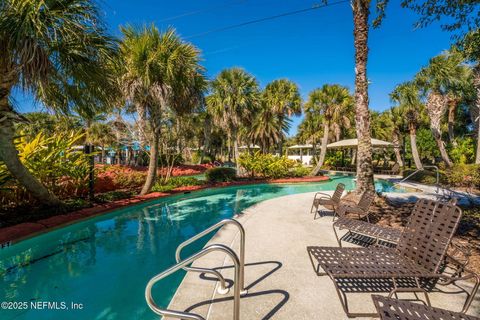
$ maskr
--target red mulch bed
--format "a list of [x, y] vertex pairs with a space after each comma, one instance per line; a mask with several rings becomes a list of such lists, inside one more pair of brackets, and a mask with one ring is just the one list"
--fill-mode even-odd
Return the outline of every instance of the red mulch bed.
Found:
[[119, 200], [103, 204], [98, 204], [91, 207], [65, 214], [56, 215], [43, 219], [30, 222], [26, 222], [11, 226], [0, 228], [0, 246], [5, 243], [18, 241], [36, 234], [44, 232], [50, 229], [61, 227], [83, 220], [90, 217], [99, 215], [123, 207], [179, 193], [195, 191], [203, 189], [230, 186], [266, 183], [294, 183], [327, 181], [329, 178], [325, 176], [319, 176], [315, 177], [291, 178], [267, 180], [263, 179], [253, 180], [245, 180], [202, 185], [198, 186], [192, 186], [180, 187], [165, 193], [154, 192], [144, 196], [135, 196], [131, 198]]

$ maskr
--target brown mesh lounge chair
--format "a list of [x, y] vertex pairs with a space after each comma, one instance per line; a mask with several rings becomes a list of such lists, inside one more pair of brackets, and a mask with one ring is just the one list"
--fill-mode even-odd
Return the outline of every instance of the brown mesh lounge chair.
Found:
[[332, 196], [329, 195], [325, 193], [319, 192], [315, 194], [311, 209], [311, 213], [315, 211], [315, 214], [314, 218], [316, 218], [316, 216], [319, 210], [318, 209], [319, 206], [331, 206], [334, 211], [335, 211], [337, 207], [340, 203], [341, 197], [345, 189], [345, 185], [342, 183], [338, 183], [340, 184], [337, 184], [336, 188]]
[[350, 213], [358, 214], [359, 219], [366, 218], [369, 223], [368, 211], [375, 197], [375, 192], [369, 191], [365, 191], [362, 195], [358, 203], [359, 204], [349, 203], [351, 204], [345, 203], [341, 203], [337, 208], [334, 215], [333, 220], [335, 220], [336, 216], [341, 217], [346, 217]]
[[480, 320], [480, 318], [457, 312], [450, 311], [438, 308], [432, 308], [428, 302], [428, 306], [407, 301], [403, 301], [387, 297], [376, 295], [372, 295], [372, 298], [381, 320]]
[[400, 165], [397, 163], [395, 163], [390, 169], [386, 169], [386, 168], [379, 170], [380, 175], [381, 174], [394, 175], [398, 175], [400, 172]]
[[351, 313], [348, 307], [347, 293], [371, 292], [389, 292], [393, 290], [404, 292], [423, 292], [427, 297], [430, 290], [437, 284], [445, 285], [453, 283], [459, 280], [474, 278], [475, 282], [472, 292], [468, 294], [462, 312], [466, 312], [469, 307], [478, 288], [480, 281], [478, 276], [465, 270], [466, 276], [455, 278], [441, 273], [446, 252], [459, 223], [462, 213], [461, 209], [448, 203], [441, 203], [430, 200], [420, 199], [416, 203], [407, 225], [403, 231], [397, 246], [393, 248], [389, 248], [376, 246], [368, 248], [346, 248], [309, 246], [307, 250], [313, 266], [318, 275], [328, 275], [332, 280], [344, 310], [348, 317], [368, 316], [373, 317], [379, 315], [372, 313]]
[[[349, 234], [353, 233], [373, 238], [376, 245], [381, 241], [387, 242], [396, 245], [400, 239], [402, 230], [382, 226], [370, 223], [367, 219], [367, 222], [360, 220], [353, 219], [343, 216], [333, 223], [333, 230], [340, 248], [342, 246], [341, 239], [338, 235], [336, 229], [342, 230], [348, 230]], [[465, 261], [465, 250], [460, 250], [460, 248], [456, 248], [455, 250], [461, 258], [457, 259], [459, 261], [454, 261], [456, 265], [460, 266], [462, 263], [464, 268], [469, 261]], [[457, 198], [452, 198], [446, 202], [453, 205], [457, 204]]]

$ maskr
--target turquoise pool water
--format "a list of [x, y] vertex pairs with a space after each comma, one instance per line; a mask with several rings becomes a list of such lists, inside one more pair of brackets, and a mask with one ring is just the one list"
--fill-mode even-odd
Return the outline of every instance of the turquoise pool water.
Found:
[[[27, 302], [27, 310], [7, 310], [0, 308], [0, 319], [88, 319], [158, 319], [147, 306], [144, 299], [144, 288], [150, 278], [175, 263], [174, 254], [177, 245], [222, 219], [227, 218], [258, 202], [280, 196], [299, 193], [334, 189], [338, 182], [344, 182], [349, 190], [353, 188], [352, 178], [347, 176], [333, 176], [330, 182], [299, 184], [265, 184], [220, 188], [164, 198], [148, 203], [117, 210], [111, 213], [38, 236], [0, 250], [0, 302]], [[167, 306], [185, 273], [177, 272], [154, 288], [154, 295], [161, 306]], [[53, 305], [43, 310], [32, 310], [30, 302], [56, 302], [59, 309], [65, 304], [70, 310], [52, 310]], [[398, 191], [385, 181], [376, 181], [376, 188], [380, 191]], [[202, 247], [209, 239], [203, 239], [187, 250], [186, 255]], [[71, 303], [82, 304], [82, 310], [71, 310]]]

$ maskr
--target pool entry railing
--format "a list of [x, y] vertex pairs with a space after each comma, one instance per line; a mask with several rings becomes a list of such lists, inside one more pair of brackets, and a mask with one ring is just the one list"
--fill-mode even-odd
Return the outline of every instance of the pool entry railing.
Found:
[[[221, 221], [192, 237], [182, 243], [177, 247], [176, 254], [176, 260], [178, 264], [181, 260], [181, 252], [185, 247], [208, 234], [228, 224], [232, 224], [238, 228], [240, 235], [240, 250], [239, 259], [240, 263], [239, 267], [240, 271], [240, 279], [238, 283], [241, 290], [241, 294], [243, 295], [247, 293], [244, 283], [244, 275], [245, 253], [245, 232], [243, 226], [237, 221], [233, 219], [225, 219]], [[215, 276], [220, 282], [220, 286], [218, 290], [219, 294], [226, 294], [229, 290], [227, 286], [224, 278], [217, 270], [213, 269], [186, 266], [182, 268], [187, 271], [190, 271], [202, 273], [209, 273]], [[237, 281], [234, 285], [237, 286]]]
[[192, 263], [196, 260], [214, 251], [221, 251], [228, 255], [232, 259], [234, 266], [234, 297], [233, 320], [240, 320], [240, 280], [241, 272], [240, 268], [241, 264], [239, 259], [235, 252], [230, 248], [221, 244], [213, 244], [206, 247], [200, 251], [185, 259], [161, 273], [153, 277], [147, 284], [145, 291], [145, 298], [150, 309], [157, 314], [161, 316], [171, 317], [180, 319], [197, 320], [206, 320], [202, 316], [192, 313], [160, 308], [155, 302], [152, 296], [152, 288], [157, 282]]
[[439, 169], [437, 166], [433, 166], [423, 166], [423, 168], [415, 170], [415, 171], [406, 177], [399, 181], [393, 184], [396, 185], [402, 183], [409, 179], [413, 176], [417, 174], [418, 172], [425, 171], [426, 167], [427, 168], [435, 169], [436, 173], [436, 193], [439, 193], [440, 189], [439, 180]]

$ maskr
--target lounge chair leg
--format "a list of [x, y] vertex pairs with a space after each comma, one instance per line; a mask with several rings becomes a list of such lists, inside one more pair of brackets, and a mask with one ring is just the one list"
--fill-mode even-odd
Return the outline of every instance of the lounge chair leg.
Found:
[[341, 239], [342, 238], [339, 238], [336, 230], [334, 225], [332, 226], [337, 242], [340, 248], [341, 246], [342, 248]]
[[353, 313], [349, 311], [348, 304], [347, 294], [341, 290], [338, 286], [335, 278], [333, 278], [330, 274], [330, 278], [331, 278], [333, 282], [343, 309], [348, 318], [364, 317], [368, 317], [377, 318], [379, 317], [378, 313]]

